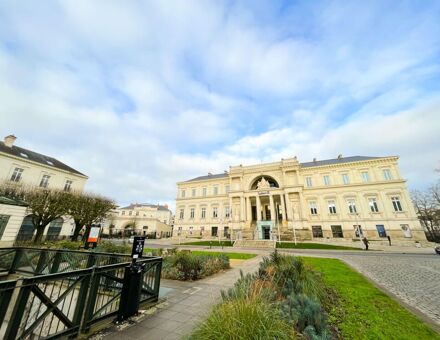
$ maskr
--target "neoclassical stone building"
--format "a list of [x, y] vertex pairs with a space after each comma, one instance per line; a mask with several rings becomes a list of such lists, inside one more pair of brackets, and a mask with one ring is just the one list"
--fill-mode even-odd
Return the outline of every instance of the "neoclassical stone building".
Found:
[[230, 171], [219, 174], [210, 174], [178, 183], [174, 236], [197, 237], [207, 238], [230, 237], [234, 239], [273, 239], [290, 240], [335, 239], [356, 239], [365, 235], [368, 239], [385, 239], [388, 235], [394, 240], [426, 240], [424, 232], [417, 218], [406, 187], [406, 180], [401, 177], [398, 166], [398, 157], [372, 157], [360, 156], [344, 157], [340, 155], [335, 159], [323, 160], [301, 163], [296, 158], [286, 159], [277, 162], [247, 166], [231, 166]]

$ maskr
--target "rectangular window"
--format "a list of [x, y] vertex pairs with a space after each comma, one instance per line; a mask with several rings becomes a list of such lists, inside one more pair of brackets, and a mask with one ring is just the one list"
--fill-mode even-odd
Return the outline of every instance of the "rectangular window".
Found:
[[216, 186], [214, 186], [213, 190], [213, 194], [214, 196], [218, 195], [218, 187]]
[[17, 168], [15, 168], [10, 180], [14, 182], [19, 182], [21, 180], [24, 169], [16, 167]]
[[200, 228], [200, 235], [203, 236], [205, 229], [204, 225], [203, 227], [202, 225]]
[[325, 186], [331, 185], [330, 184], [330, 179], [328, 175], [324, 175], [323, 178], [323, 182]]
[[194, 219], [195, 213], [195, 208], [191, 208], [190, 211], [190, 218], [193, 219]]
[[201, 218], [204, 219], [206, 218], [206, 208], [204, 207], [202, 207], [201, 212]]
[[353, 214], [357, 213], [355, 200], [354, 199], [351, 199], [347, 200], [347, 201], [349, 212], [349, 213]]
[[192, 190], [192, 197], [195, 197], [196, 195], [196, 190], [194, 187]]
[[371, 212], [375, 212], [375, 213], [379, 212], [377, 202], [378, 201], [374, 198], [370, 198], [368, 199], [369, 203], [370, 209]]
[[370, 181], [369, 176], [369, 175], [368, 171], [364, 171], [362, 172], [361, 173], [362, 179], [364, 183], [366, 183]]
[[383, 171], [383, 175], [385, 180], [392, 180], [392, 177], [390, 169], [384, 169]]
[[376, 225], [376, 227], [379, 237], [383, 237], [383, 238], [387, 237], [386, 231], [385, 230], [384, 225]]
[[66, 180], [64, 188], [64, 191], [69, 192], [71, 191], [71, 188], [73, 181], [69, 180]]
[[309, 202], [310, 210], [311, 215], [316, 215], [318, 214], [317, 210], [317, 206], [315, 201], [311, 201]]
[[0, 239], [1, 239], [3, 235], [9, 220], [10, 216], [11, 215], [1, 215], [0, 213]]
[[230, 210], [229, 206], [225, 206], [225, 218], [229, 218], [230, 216]]
[[211, 236], [216, 237], [218, 236], [218, 227], [212, 227], [211, 230]]
[[312, 226], [312, 233], [314, 238], [322, 238], [323, 236], [322, 227], [320, 226]]
[[182, 219], [184, 218], [184, 209], [180, 209], [180, 211], [179, 218]]
[[43, 175], [43, 176], [40, 182], [40, 187], [47, 188], [49, 183], [50, 176], [48, 175]]
[[193, 227], [191, 227], [193, 226], [189, 227], [189, 234], [192, 235], [193, 233]]
[[336, 238], [343, 238], [343, 236], [342, 227], [339, 225], [332, 225], [331, 228], [333, 237]]
[[408, 224], [402, 224], [400, 225], [402, 230], [404, 234], [405, 239], [406, 238], [410, 238], [412, 237], [412, 233], [410, 228]]
[[182, 190], [181, 193], [181, 197], [184, 198], [185, 198], [185, 190]]
[[363, 238], [364, 234], [363, 236], [363, 231], [361, 225], [353, 225], [353, 227], [355, 231], [355, 237], [358, 238]]
[[139, 211], [137, 211], [136, 214], [136, 216], [139, 216]]
[[132, 211], [129, 211], [129, 216], [131, 216], [132, 215]]
[[393, 197], [391, 198], [393, 206], [395, 212], [399, 212], [403, 211], [401, 203], [399, 197]]
[[231, 186], [227, 185], [225, 187], [225, 192], [227, 195], [230, 191], [230, 187]]
[[125, 215], [125, 211], [122, 211], [122, 215]]
[[312, 177], [306, 177], [306, 183], [307, 187], [312, 187]]
[[347, 174], [342, 174], [342, 180], [344, 185], [348, 185], [349, 183], [349, 175]]
[[213, 213], [212, 217], [214, 218], [218, 218], [218, 208], [217, 207], [213, 207]]
[[224, 237], [229, 238], [229, 228], [230, 227], [226, 226], [224, 228]]
[[206, 197], [207, 195], [207, 188], [205, 187], [203, 187], [202, 192], [203, 196]]
[[329, 213], [332, 214], [336, 214], [336, 204], [334, 200], [330, 200], [328, 201], [328, 205]]

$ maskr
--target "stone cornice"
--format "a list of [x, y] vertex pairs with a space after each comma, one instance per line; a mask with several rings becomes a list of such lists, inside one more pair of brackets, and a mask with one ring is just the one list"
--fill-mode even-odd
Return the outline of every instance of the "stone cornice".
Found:
[[309, 169], [321, 169], [342, 168], [346, 168], [351, 166], [370, 165], [375, 165], [385, 163], [396, 162], [400, 158], [397, 156], [389, 156], [391, 157], [386, 157], [374, 159], [365, 160], [357, 161], [342, 163], [335, 164], [321, 165], [305, 167], [300, 167], [300, 171], [303, 172], [307, 171]]

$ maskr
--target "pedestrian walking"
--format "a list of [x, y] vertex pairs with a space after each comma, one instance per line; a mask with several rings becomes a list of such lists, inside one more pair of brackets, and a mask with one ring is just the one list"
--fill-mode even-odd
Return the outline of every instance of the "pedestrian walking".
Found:
[[369, 246], [369, 242], [365, 236], [362, 240], [365, 246], [365, 250], [368, 251]]
[[389, 243], [389, 246], [391, 246], [391, 238], [388, 234], [387, 238]]

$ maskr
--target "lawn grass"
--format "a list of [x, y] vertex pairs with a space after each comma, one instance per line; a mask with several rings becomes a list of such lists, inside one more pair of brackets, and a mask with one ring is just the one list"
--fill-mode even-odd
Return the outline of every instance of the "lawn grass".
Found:
[[440, 339], [440, 335], [419, 319], [377, 288], [361, 275], [339, 260], [303, 257], [304, 261], [323, 274], [324, 283], [335, 292], [337, 297], [336, 302], [329, 297], [327, 307], [330, 322], [337, 326], [343, 338], [350, 339]]
[[223, 254], [227, 256], [231, 259], [235, 259], [246, 260], [253, 258], [257, 256], [256, 254], [244, 253], [224, 252], [220, 252], [200, 251], [191, 251], [191, 253], [198, 255], [207, 255], [212, 254], [216, 255]]
[[213, 241], [196, 241], [183, 243], [180, 245], [189, 245], [208, 246], [217, 246], [232, 247], [234, 242], [225, 240], [225, 241], [211, 240]]
[[340, 246], [327, 244], [315, 243], [298, 243], [296, 244], [292, 242], [283, 242], [281, 243], [277, 243], [276, 247], [279, 248], [289, 248], [298, 249], [320, 249], [341, 250], [361, 250], [363, 249], [353, 247], [345, 246]]

